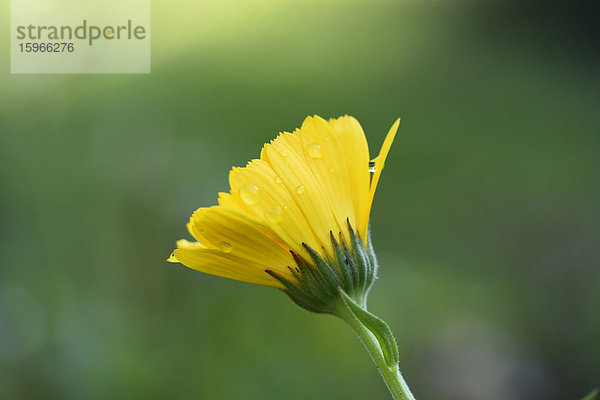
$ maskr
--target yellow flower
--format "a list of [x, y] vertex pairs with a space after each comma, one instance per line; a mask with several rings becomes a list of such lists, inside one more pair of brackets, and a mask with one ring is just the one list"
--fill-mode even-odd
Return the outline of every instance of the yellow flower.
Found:
[[[368, 240], [369, 216], [375, 190], [387, 155], [399, 125], [399, 119], [393, 124], [377, 157], [370, 161], [368, 146], [362, 128], [356, 119], [346, 116], [327, 121], [317, 116], [305, 118], [301, 128], [291, 133], [283, 133], [262, 148], [260, 159], [251, 160], [244, 168], [234, 167], [229, 174], [230, 193], [219, 193], [218, 206], [200, 208], [194, 212], [187, 227], [195, 242], [180, 240], [168, 261], [181, 263], [195, 270], [227, 278], [290, 290], [289, 286], [303, 279], [302, 260], [311, 260], [318, 265], [322, 261], [334, 266], [334, 278], [341, 282], [345, 276], [338, 271], [349, 264], [346, 253], [355, 258], [364, 256], [356, 254], [358, 242], [366, 249], [371, 243], [363, 245], [363, 240]], [[373, 256], [371, 269], [374, 280], [375, 269]], [[312, 264], [307, 261], [306, 266], [310, 269]]]

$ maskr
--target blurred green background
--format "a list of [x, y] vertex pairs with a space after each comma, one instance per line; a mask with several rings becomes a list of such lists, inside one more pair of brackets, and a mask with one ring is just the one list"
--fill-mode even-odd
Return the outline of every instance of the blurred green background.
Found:
[[567, 1], [531, 2], [443, 1], [183, 1], [153, 2], [151, 75], [10, 75], [7, 58], [9, 3], [0, 4], [3, 49], [0, 79], [0, 251], [0, 388], [4, 399], [388, 399], [387, 390], [357, 338], [340, 320], [303, 311], [276, 290], [220, 279], [165, 262], [194, 208], [215, 204], [217, 192], [227, 190], [228, 169], [258, 156], [261, 145], [282, 130], [294, 130], [309, 113], [329, 117], [351, 114], [362, 122], [374, 155], [395, 117], [404, 118], [376, 196], [371, 223], [381, 269], [370, 299], [370, 309], [388, 321], [398, 338], [402, 370], [418, 399], [577, 399], [600, 383], [600, 45], [598, 4]]

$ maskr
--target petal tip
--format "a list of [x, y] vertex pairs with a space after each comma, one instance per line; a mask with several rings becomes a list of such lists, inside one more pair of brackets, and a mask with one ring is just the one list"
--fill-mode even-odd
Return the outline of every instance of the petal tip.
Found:
[[176, 257], [174, 253], [174, 252], [165, 260], [168, 262], [175, 263], [179, 263], [179, 261]]

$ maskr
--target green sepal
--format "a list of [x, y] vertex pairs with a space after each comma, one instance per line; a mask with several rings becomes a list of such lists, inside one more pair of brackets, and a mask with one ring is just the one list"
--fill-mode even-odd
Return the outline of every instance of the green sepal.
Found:
[[281, 282], [287, 295], [297, 304], [311, 311], [321, 313], [336, 313], [336, 309], [344, 303], [337, 288], [342, 287], [344, 292], [363, 308], [366, 306], [366, 295], [375, 278], [376, 266], [373, 262], [372, 248], [366, 248], [358, 233], [354, 230], [348, 221], [349, 244], [340, 232], [338, 241], [332, 231], [330, 237], [333, 250], [330, 255], [324, 247], [322, 255], [305, 243], [301, 243], [310, 257], [305, 258], [294, 251], [290, 251], [296, 266], [288, 266], [294, 279], [286, 278], [270, 270], [266, 272]]
[[314, 270], [307, 261], [304, 260], [301, 256], [294, 252], [290, 251], [300, 271], [300, 273], [308, 290], [313, 293], [317, 293], [322, 292], [324, 288], [323, 283], [319, 276], [318, 272]]
[[372, 243], [371, 237], [369, 232], [366, 237], [367, 249], [366, 253], [368, 258], [371, 265], [371, 272], [367, 286], [367, 293], [370, 288], [374, 282], [377, 278], [378, 264], [377, 260]]
[[335, 260], [342, 276], [344, 281], [343, 287], [347, 288], [351, 288], [354, 286], [353, 275], [351, 269], [346, 261], [346, 257], [343, 253], [332, 231], [330, 231], [330, 238], [332, 242], [334, 251]]
[[347, 223], [351, 238], [353, 250], [353, 255], [360, 278], [360, 285], [359, 290], [365, 291], [368, 280], [368, 276], [370, 273], [370, 264], [365, 253], [364, 247], [358, 235], [356, 235], [350, 224], [348, 219]]
[[303, 242], [304, 249], [305, 248], [311, 257], [315, 264], [316, 268], [321, 274], [326, 285], [331, 294], [335, 296], [337, 291], [337, 288], [341, 283], [335, 268], [329, 264], [314, 250], [310, 246]]
[[295, 303], [301, 307], [313, 312], [318, 313], [322, 312], [321, 310], [327, 305], [323, 302], [307, 293], [302, 289], [294, 283], [284, 277], [279, 275], [273, 271], [269, 270], [264, 271], [278, 280], [285, 286], [286, 290], [283, 291], [288, 295]]
[[344, 291], [341, 287], [338, 290], [345, 305], [359, 321], [371, 331], [378, 341], [385, 359], [387, 365], [391, 368], [396, 368], [399, 361], [398, 348], [392, 332], [388, 325], [382, 320], [361, 307], [349, 296]]
[[350, 270], [353, 280], [354, 285], [352, 289], [352, 292], [359, 290], [363, 286], [362, 278], [361, 274], [357, 266], [357, 264], [353, 256], [352, 252], [340, 234], [340, 238], [341, 248], [344, 255], [344, 262]]

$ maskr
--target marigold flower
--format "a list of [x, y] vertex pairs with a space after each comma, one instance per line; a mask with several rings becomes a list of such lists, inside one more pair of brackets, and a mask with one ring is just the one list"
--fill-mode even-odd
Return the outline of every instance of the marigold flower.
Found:
[[297, 304], [310, 311], [337, 315], [353, 327], [371, 354], [392, 394], [396, 399], [414, 399], [398, 369], [398, 350], [388, 324], [366, 310], [367, 294], [376, 277], [377, 263], [369, 235], [369, 215], [379, 177], [399, 125], [399, 118], [390, 128], [378, 156], [370, 161], [368, 145], [362, 128], [356, 119], [346, 116], [327, 121], [317, 116], [305, 118], [301, 127], [292, 133], [284, 132], [263, 147], [259, 159], [252, 160], [243, 168], [232, 168], [229, 177], [231, 189], [229, 193], [219, 193], [218, 206], [196, 209], [187, 226], [195, 241], [180, 240], [168, 261], [181, 263], [193, 269], [223, 277], [282, 289]]
[[195, 270], [232, 279], [285, 289], [285, 285], [274, 274], [293, 282], [298, 280], [290, 266], [296, 265], [294, 254], [306, 259], [311, 259], [311, 253], [307, 248], [313, 249], [323, 258], [336, 259], [332, 234], [349, 245], [352, 240], [350, 226], [355, 228], [362, 240], [367, 239], [369, 214], [375, 191], [385, 161], [399, 124], [398, 119], [389, 131], [379, 154], [369, 166], [369, 150], [363, 130], [357, 119], [347, 116], [327, 121], [317, 116], [305, 118], [301, 128], [291, 133], [284, 132], [263, 147], [259, 159], [252, 160], [243, 168], [234, 167], [229, 174], [231, 192], [219, 193], [218, 206], [200, 208], [194, 212], [187, 227], [195, 242], [180, 240], [168, 261], [181, 263]]

